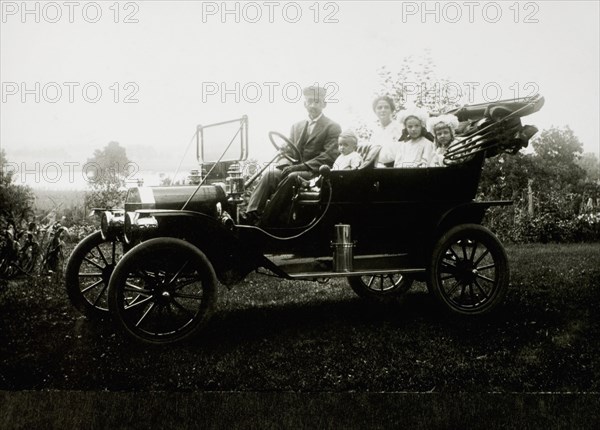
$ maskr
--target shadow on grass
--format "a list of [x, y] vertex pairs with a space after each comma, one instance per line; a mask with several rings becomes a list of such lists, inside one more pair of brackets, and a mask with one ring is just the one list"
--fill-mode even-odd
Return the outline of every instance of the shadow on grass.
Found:
[[441, 307], [431, 295], [425, 292], [409, 292], [399, 303], [375, 304], [356, 297], [331, 300], [325, 299], [299, 303], [285, 303], [263, 304], [251, 307], [218, 310], [209, 324], [198, 337], [187, 342], [190, 346], [210, 349], [214, 347], [230, 347], [259, 340], [299, 339], [312, 336], [316, 338], [338, 338], [346, 336], [362, 336], [383, 341], [388, 336], [421, 338], [427, 333], [443, 334], [460, 339], [479, 339], [501, 331], [508, 325], [512, 326], [525, 324], [534, 315], [540, 324], [545, 322], [556, 324], [562, 319], [558, 312], [540, 312], [536, 314], [522, 306], [531, 304], [518, 301], [502, 305], [489, 315], [475, 316], [466, 316], [451, 314]]
[[228, 342], [232, 343], [257, 338], [261, 338], [288, 333], [312, 332], [317, 330], [326, 331], [337, 328], [379, 329], [385, 327], [401, 328], [418, 321], [440, 322], [444, 320], [431, 297], [424, 293], [408, 294], [402, 303], [380, 304], [369, 303], [359, 298], [338, 299], [334, 301], [326, 299], [301, 303], [277, 303], [237, 309], [226, 309], [218, 310], [202, 336], [203, 342]]
[[373, 305], [357, 297], [344, 285], [304, 285], [300, 283], [248, 283], [222, 297], [212, 320], [198, 337], [177, 345], [155, 348], [133, 343], [115, 332], [111, 321], [93, 322], [81, 317], [67, 302], [60, 287], [13, 285], [0, 296], [0, 309], [5, 317], [0, 332], [0, 351], [5, 357], [0, 374], [0, 389], [151, 390], [238, 390], [311, 391], [320, 390], [425, 391], [432, 390], [503, 391], [572, 391], [597, 389], [597, 345], [589, 339], [600, 335], [595, 317], [600, 306], [598, 276], [595, 272], [573, 278], [568, 286], [556, 281], [547, 285], [530, 281], [531, 277], [516, 277], [505, 302], [490, 316], [469, 318], [446, 314], [423, 288], [412, 289], [401, 304]]

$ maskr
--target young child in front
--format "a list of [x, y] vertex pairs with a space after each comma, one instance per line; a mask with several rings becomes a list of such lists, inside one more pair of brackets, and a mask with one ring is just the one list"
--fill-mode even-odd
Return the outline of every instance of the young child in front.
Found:
[[358, 142], [357, 136], [351, 131], [344, 131], [338, 138], [338, 147], [340, 154], [335, 161], [331, 170], [350, 170], [357, 169], [363, 161], [361, 155], [356, 151]]
[[430, 160], [429, 165], [431, 167], [441, 167], [445, 166], [444, 161], [445, 154], [450, 144], [454, 141], [456, 128], [457, 128], [459, 124], [458, 117], [448, 114], [437, 117], [430, 118], [428, 122], [428, 127], [431, 133], [433, 133], [435, 137], [435, 149]]
[[428, 113], [423, 109], [416, 108], [404, 111], [400, 118], [401, 123], [404, 127], [407, 133], [408, 139], [400, 145], [394, 163], [394, 167], [427, 167], [433, 153], [434, 149], [433, 143], [425, 137], [426, 131], [426, 124], [428, 117]]

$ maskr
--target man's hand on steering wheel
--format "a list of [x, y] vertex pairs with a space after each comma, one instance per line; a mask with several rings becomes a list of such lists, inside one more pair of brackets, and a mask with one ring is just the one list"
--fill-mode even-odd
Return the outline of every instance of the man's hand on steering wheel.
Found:
[[[285, 176], [294, 171], [311, 171], [311, 168], [304, 161], [301, 153], [297, 146], [289, 139], [284, 135], [275, 131], [271, 131], [269, 134], [269, 138], [274, 147], [276, 148], [280, 156], [285, 158], [293, 164], [292, 166], [288, 166], [283, 170], [284, 176]], [[276, 139], [276, 138], [284, 142], [279, 144]], [[291, 150], [292, 154], [289, 153]]]

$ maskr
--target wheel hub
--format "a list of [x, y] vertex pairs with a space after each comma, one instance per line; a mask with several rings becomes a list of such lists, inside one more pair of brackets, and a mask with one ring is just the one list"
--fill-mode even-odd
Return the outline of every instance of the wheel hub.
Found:
[[166, 290], [158, 290], [156, 294], [155, 295], [155, 301], [159, 304], [165, 305], [169, 304], [172, 300], [172, 293]]
[[478, 274], [478, 271], [471, 261], [462, 261], [457, 264], [456, 279], [462, 283], [466, 284], [470, 284], [475, 280]]
[[109, 281], [115, 266], [114, 264], [108, 264], [103, 268], [101, 272], [102, 272], [101, 276], [104, 283], [108, 284]]

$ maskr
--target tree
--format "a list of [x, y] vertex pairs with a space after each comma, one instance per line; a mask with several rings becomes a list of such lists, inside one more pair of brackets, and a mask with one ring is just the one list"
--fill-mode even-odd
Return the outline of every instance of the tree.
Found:
[[586, 180], [589, 182], [596, 182], [600, 181], [600, 167], [598, 159], [594, 153], [583, 153], [579, 159], [575, 162], [586, 172]]
[[30, 186], [13, 184], [13, 171], [8, 169], [8, 162], [4, 149], [0, 150], [0, 200], [1, 204], [0, 217], [3, 225], [9, 218], [17, 223], [33, 215], [33, 210], [34, 196]]
[[586, 172], [577, 164], [582, 150], [582, 144], [568, 126], [564, 128], [552, 128], [548, 130], [543, 130], [532, 142], [535, 153], [526, 155], [521, 153], [510, 155], [504, 154], [492, 159], [488, 159], [484, 168], [480, 184], [480, 190], [485, 197], [491, 199], [505, 199], [518, 200], [528, 186], [530, 179], [532, 189], [542, 201], [556, 194], [565, 195], [580, 192]]
[[399, 70], [394, 75], [386, 66], [382, 66], [377, 72], [380, 80], [377, 95], [387, 94], [393, 99], [398, 110], [409, 104], [413, 104], [418, 107], [424, 107], [430, 112], [440, 112], [452, 107], [458, 106], [456, 96], [458, 95], [452, 93], [452, 87], [447, 79], [440, 77], [434, 64], [430, 53], [427, 49], [423, 55], [411, 55], [404, 58]]
[[554, 192], [565, 193], [571, 193], [579, 191], [585, 179], [585, 171], [577, 164], [583, 150], [583, 145], [568, 126], [561, 128], [553, 127], [540, 133], [539, 137], [533, 139], [531, 143], [535, 151], [533, 159], [534, 173], [533, 190], [543, 195]]
[[512, 200], [516, 204], [506, 208], [490, 211], [488, 217], [494, 230], [516, 240], [561, 240], [584, 237], [577, 231], [576, 215], [580, 213], [585, 196], [595, 196], [594, 190], [587, 185], [595, 185], [585, 181], [586, 173], [578, 164], [581, 157], [582, 145], [569, 126], [561, 128], [554, 127], [543, 131], [532, 140], [533, 154], [500, 155], [486, 161], [480, 183], [480, 189], [482, 200]]
[[101, 150], [95, 150], [93, 156], [86, 161], [85, 170], [88, 175], [88, 183], [91, 190], [85, 195], [86, 206], [90, 207], [113, 208], [121, 205], [125, 198], [125, 182], [134, 164], [127, 158], [126, 151], [118, 142], [111, 141]]
[[517, 201], [524, 198], [524, 194], [532, 175], [534, 163], [533, 156], [529, 154], [518, 153], [513, 155], [504, 153], [496, 157], [487, 159], [483, 169], [480, 184], [480, 191], [485, 198], [491, 200], [513, 200]]

